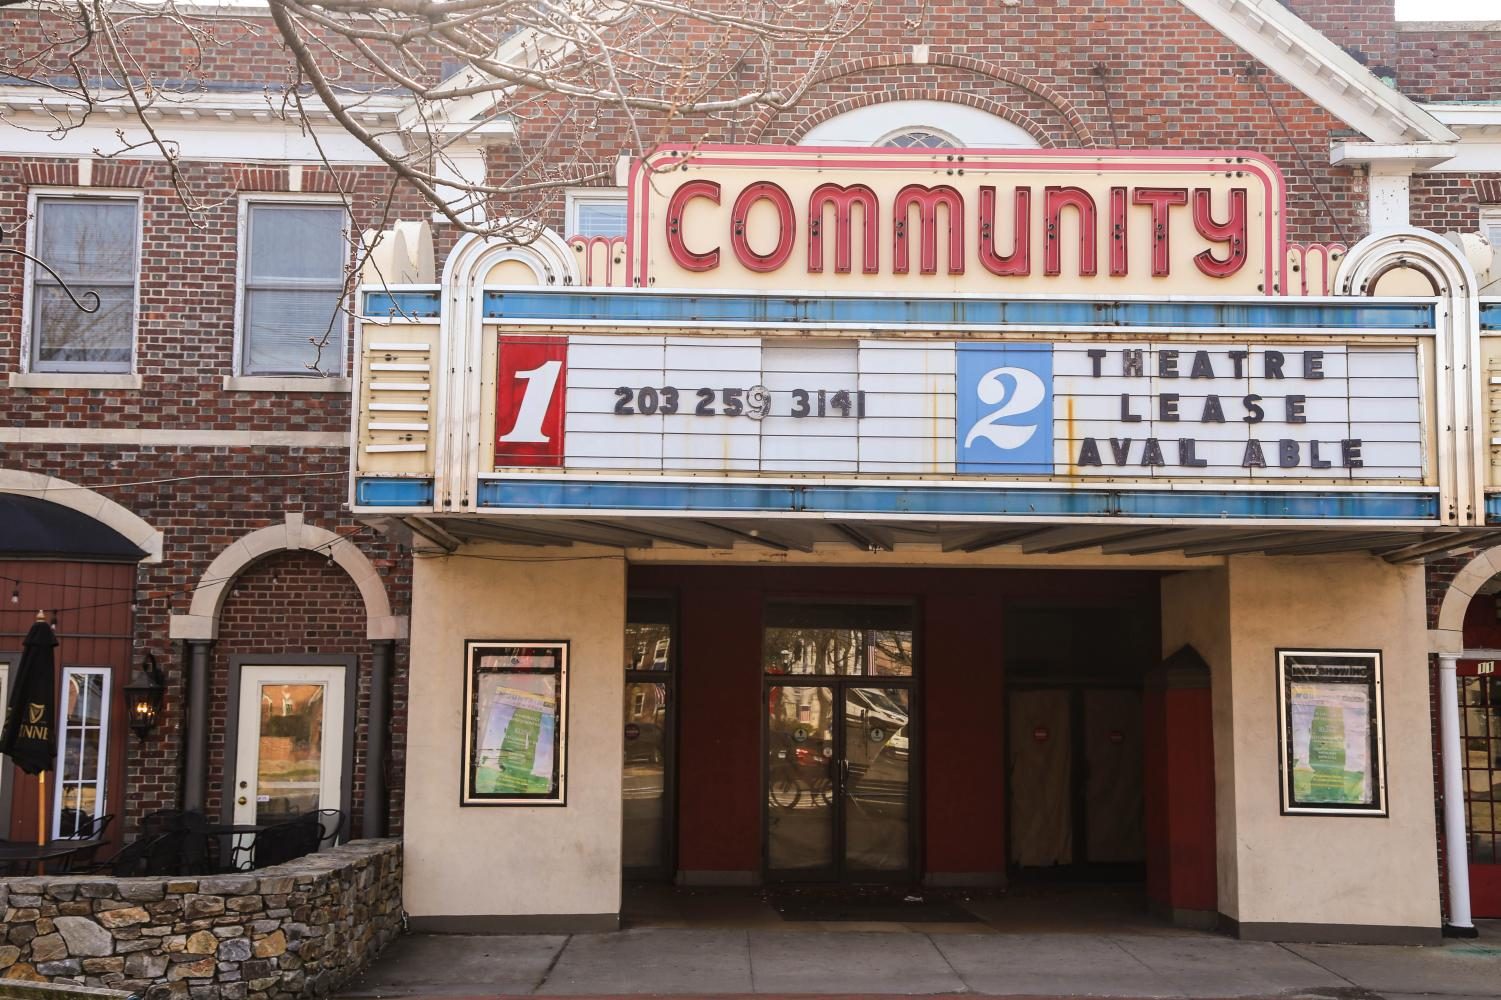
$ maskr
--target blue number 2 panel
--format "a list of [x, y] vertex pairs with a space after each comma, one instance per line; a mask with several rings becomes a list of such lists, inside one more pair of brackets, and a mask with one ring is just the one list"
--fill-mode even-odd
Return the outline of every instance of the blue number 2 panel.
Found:
[[1012, 474], [1050, 474], [1054, 471], [1053, 440], [1053, 357], [1051, 344], [993, 344], [961, 343], [956, 346], [957, 437], [956, 462], [959, 473]]

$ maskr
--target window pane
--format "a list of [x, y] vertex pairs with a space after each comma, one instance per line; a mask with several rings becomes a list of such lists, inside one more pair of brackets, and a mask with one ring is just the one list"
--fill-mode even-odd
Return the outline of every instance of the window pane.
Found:
[[665, 625], [643, 625], [628, 622], [626, 629], [626, 670], [649, 671], [670, 669], [670, 627]]
[[920, 129], [911, 129], [889, 137], [881, 144], [885, 146], [904, 148], [954, 148], [957, 144], [947, 137], [928, 130]]
[[[343, 369], [343, 347], [346, 331], [345, 319], [338, 311], [341, 304], [341, 293], [329, 290], [265, 290], [248, 292], [245, 303], [245, 336], [243, 368], [246, 374], [273, 374], [310, 375], [316, 359], [317, 370], [325, 374], [340, 374]], [[326, 336], [328, 340], [320, 354], [314, 345]]]
[[103, 202], [98, 201], [44, 200], [39, 203], [39, 238], [36, 245], [38, 257], [68, 282], [112, 281], [135, 282], [137, 204], [123, 201]]
[[626, 202], [622, 199], [609, 201], [579, 201], [575, 203], [575, 224], [576, 232], [568, 235], [588, 236], [623, 237], [626, 232]]
[[88, 368], [107, 371], [126, 371], [130, 367], [134, 297], [134, 287], [73, 285], [73, 290], [81, 299], [86, 291], [95, 291], [100, 297], [100, 308], [92, 314], [80, 310], [59, 287], [39, 281], [34, 288], [34, 328], [36, 362], [39, 370]]
[[264, 684], [261, 689], [262, 710], [259, 737], [255, 821], [262, 824], [280, 821], [318, 808], [322, 786], [324, 705], [324, 686], [320, 684]]
[[349, 251], [344, 236], [344, 213], [342, 208], [270, 205], [257, 205], [250, 208], [250, 227], [248, 276], [254, 281], [286, 281], [343, 282]]

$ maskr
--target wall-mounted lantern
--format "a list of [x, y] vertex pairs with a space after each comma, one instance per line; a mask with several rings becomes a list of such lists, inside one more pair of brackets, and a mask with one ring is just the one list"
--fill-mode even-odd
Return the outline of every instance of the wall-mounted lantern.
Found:
[[146, 740], [156, 726], [163, 706], [165, 690], [165, 680], [154, 655], [148, 652], [140, 668], [135, 671], [129, 684], [124, 687], [129, 716], [129, 724], [139, 738]]

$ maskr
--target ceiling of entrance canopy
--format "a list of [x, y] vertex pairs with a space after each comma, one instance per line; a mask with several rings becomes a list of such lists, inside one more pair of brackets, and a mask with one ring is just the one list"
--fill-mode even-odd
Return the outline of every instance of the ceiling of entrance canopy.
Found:
[[1278, 525], [1223, 526], [1088, 523], [1075, 525], [812, 519], [698, 519], [642, 517], [561, 517], [484, 515], [467, 517], [378, 517], [374, 522], [399, 522], [430, 545], [453, 552], [473, 543], [499, 543], [533, 547], [599, 545], [649, 552], [651, 560], [670, 561], [674, 551], [692, 559], [713, 551], [737, 550], [828, 555], [834, 558], [876, 554], [897, 565], [905, 553], [917, 560], [949, 560], [975, 553], [1021, 557], [1075, 553], [1080, 557], [1159, 558], [1166, 560], [1256, 553], [1291, 556], [1370, 553], [1393, 563], [1420, 562], [1428, 556], [1482, 542], [1501, 543], [1501, 528], [1427, 529], [1353, 525], [1334, 528]]

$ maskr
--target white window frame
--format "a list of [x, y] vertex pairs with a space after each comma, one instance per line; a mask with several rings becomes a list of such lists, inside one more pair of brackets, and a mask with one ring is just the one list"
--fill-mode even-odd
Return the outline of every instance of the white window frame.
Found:
[[623, 206], [627, 203], [627, 189], [623, 187], [574, 187], [565, 189], [565, 221], [563, 237], [568, 240], [580, 234], [579, 230], [578, 215], [580, 204], [619, 204]]
[[[125, 370], [99, 370], [82, 367], [37, 369], [34, 325], [36, 266], [31, 259], [25, 262], [23, 288], [20, 372], [34, 376], [36, 386], [53, 385], [88, 386], [96, 379], [104, 387], [138, 388], [140, 384], [133, 378], [138, 362], [141, 293], [144, 240], [144, 199], [141, 190], [110, 188], [38, 187], [28, 190], [26, 251], [32, 257], [40, 257], [37, 244], [40, 233], [40, 202], [51, 200], [107, 201], [114, 200], [133, 202], [136, 213], [136, 255], [130, 341], [130, 360]], [[12, 385], [26, 383], [13, 377]]]
[[96, 821], [107, 813], [107, 776], [110, 753], [109, 739], [113, 691], [112, 687], [113, 673], [112, 668], [97, 666], [66, 666], [62, 668], [61, 689], [63, 695], [57, 707], [57, 721], [58, 735], [55, 768], [55, 787], [52, 793], [52, 807], [51, 830], [54, 837], [58, 837], [66, 782], [64, 767], [69, 729], [65, 701], [70, 676], [78, 675], [98, 675], [103, 677], [100, 712], [99, 743], [100, 758], [94, 783], [95, 795], [95, 808], [93, 817]]
[[[347, 375], [352, 351], [352, 295], [346, 282], [346, 294], [339, 299], [345, 328], [341, 337], [340, 365], [336, 374], [330, 375], [310, 371], [304, 374], [253, 375], [245, 372], [245, 320], [247, 293], [250, 209], [253, 205], [272, 204], [339, 208], [342, 213], [342, 236], [346, 246], [350, 245], [352, 222], [346, 205], [340, 198], [319, 194], [276, 192], [255, 192], [240, 194], [237, 213], [237, 242], [235, 288], [235, 327], [231, 374], [224, 379], [226, 390], [265, 391], [348, 392], [350, 380]], [[346, 270], [354, 265], [352, 257], [346, 257], [342, 265]]]

